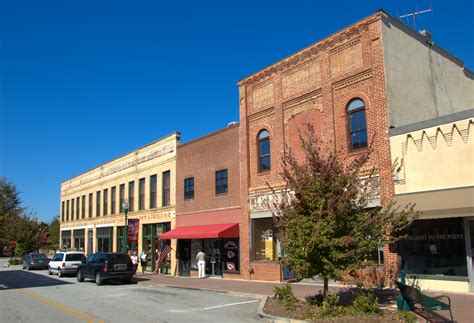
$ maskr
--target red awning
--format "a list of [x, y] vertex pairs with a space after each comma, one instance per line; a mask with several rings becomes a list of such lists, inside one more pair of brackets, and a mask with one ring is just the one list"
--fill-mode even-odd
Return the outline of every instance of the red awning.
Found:
[[160, 239], [191, 239], [214, 238], [235, 238], [239, 237], [239, 223], [234, 223], [232, 224], [219, 224], [199, 226], [179, 227], [160, 235]]

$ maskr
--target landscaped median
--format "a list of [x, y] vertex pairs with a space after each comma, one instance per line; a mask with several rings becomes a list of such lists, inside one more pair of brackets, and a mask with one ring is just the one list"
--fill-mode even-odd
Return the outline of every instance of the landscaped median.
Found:
[[294, 295], [290, 284], [280, 287], [275, 286], [273, 297], [264, 297], [259, 307], [258, 312], [259, 316], [273, 321], [290, 322], [299, 322], [332, 321], [341, 322], [345, 321], [394, 322], [412, 322], [416, 321], [416, 316], [410, 312], [398, 312], [394, 309], [382, 307], [374, 295], [373, 290], [356, 288], [342, 290], [337, 293], [331, 294], [327, 294], [325, 298], [321, 293], [307, 297], [303, 300], [297, 299]]

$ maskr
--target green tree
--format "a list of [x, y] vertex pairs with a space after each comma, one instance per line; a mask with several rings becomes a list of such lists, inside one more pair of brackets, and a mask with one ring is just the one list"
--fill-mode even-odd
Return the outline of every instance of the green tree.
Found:
[[20, 257], [30, 252], [38, 250], [40, 246], [41, 223], [31, 214], [23, 214], [15, 218], [10, 219], [7, 223], [5, 227], [5, 231], [8, 236], [11, 239], [16, 241], [16, 245], [15, 254]]
[[21, 202], [18, 191], [13, 183], [12, 183], [4, 177], [0, 177], [0, 243], [5, 243], [12, 238], [8, 236], [4, 230], [7, 224], [18, 219], [20, 215], [25, 211], [21, 206]]
[[59, 249], [59, 236], [60, 228], [59, 219], [59, 215], [58, 215], [53, 218], [53, 220], [49, 223], [48, 228], [48, 237], [47, 239], [49, 248], [55, 250]]
[[[350, 160], [341, 158], [342, 154], [330, 149], [324, 149], [317, 139], [312, 126], [308, 124], [306, 135], [300, 134], [300, 142], [305, 158], [297, 160], [287, 146], [282, 159], [283, 169], [281, 175], [287, 185], [287, 194], [278, 207], [279, 216], [275, 217], [278, 230], [278, 236], [285, 250], [283, 261], [292, 268], [299, 278], [321, 275], [324, 280], [323, 294], [326, 295], [328, 290], [328, 279], [339, 280], [345, 272], [354, 270], [361, 266], [365, 257], [379, 247], [396, 241], [401, 237], [400, 232], [410, 224], [414, 217], [413, 206], [409, 205], [403, 208], [397, 208], [393, 202], [384, 208], [377, 207], [373, 208], [368, 207], [375, 181], [375, 170], [368, 171], [367, 161], [370, 153], [362, 154]], [[361, 181], [361, 174], [365, 175]]]

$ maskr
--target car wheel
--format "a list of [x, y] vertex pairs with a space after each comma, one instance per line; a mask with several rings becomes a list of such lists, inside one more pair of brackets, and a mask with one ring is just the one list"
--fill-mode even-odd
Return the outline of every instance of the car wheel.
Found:
[[100, 286], [103, 283], [100, 272], [97, 272], [95, 276], [95, 279], [96, 285]]
[[84, 279], [83, 275], [82, 270], [79, 270], [77, 273], [77, 281], [79, 282], [83, 282], [84, 280]]
[[50, 267], [48, 267], [48, 274], [51, 275], [52, 275], [52, 272]]
[[63, 275], [63, 274], [60, 269], [61, 268], [56, 269], [58, 270], [58, 277], [62, 277]]

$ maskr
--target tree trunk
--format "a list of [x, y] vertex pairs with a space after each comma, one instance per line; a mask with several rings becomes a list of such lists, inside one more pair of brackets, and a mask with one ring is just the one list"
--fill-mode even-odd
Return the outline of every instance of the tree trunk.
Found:
[[323, 296], [325, 299], [328, 291], [328, 278], [324, 276], [323, 278], [324, 282], [323, 291]]

